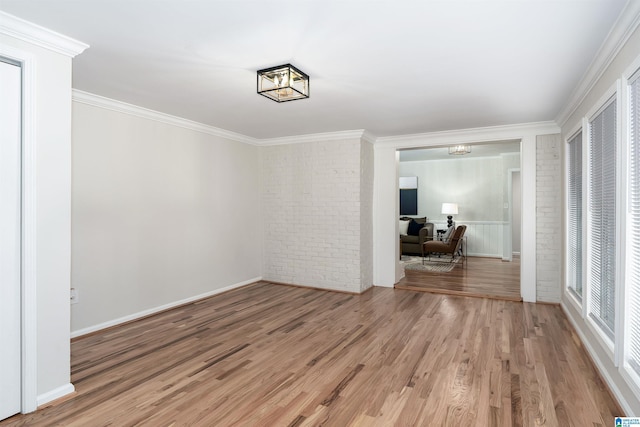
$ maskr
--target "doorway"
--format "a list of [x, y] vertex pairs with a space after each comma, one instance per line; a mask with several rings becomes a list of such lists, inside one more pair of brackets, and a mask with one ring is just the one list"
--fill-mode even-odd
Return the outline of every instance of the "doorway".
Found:
[[400, 268], [403, 272], [395, 283], [397, 288], [408, 288], [465, 295], [522, 300], [520, 255], [521, 247], [521, 227], [522, 221], [520, 172], [521, 158], [521, 140], [508, 140], [471, 144], [464, 155], [452, 155], [447, 147], [428, 147], [399, 150], [397, 156], [397, 168], [399, 177], [418, 177], [418, 218], [427, 217], [436, 230], [447, 228], [445, 217], [440, 208], [446, 202], [456, 203], [460, 210], [454, 219], [457, 224], [467, 226], [465, 237], [466, 252], [469, 258], [465, 268], [456, 267], [448, 273], [431, 273], [427, 267], [413, 268], [409, 264], [419, 262], [419, 257], [411, 256], [401, 257]]
[[21, 357], [21, 207], [22, 85], [22, 72], [20, 64], [0, 57], [0, 134], [4, 137], [0, 138], [0, 296], [0, 343], [0, 385], [0, 420], [21, 412], [21, 374], [22, 370]]

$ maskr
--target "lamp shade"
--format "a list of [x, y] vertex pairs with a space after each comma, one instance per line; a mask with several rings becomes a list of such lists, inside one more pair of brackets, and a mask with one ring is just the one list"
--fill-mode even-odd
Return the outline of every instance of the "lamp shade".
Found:
[[457, 215], [458, 213], [458, 205], [455, 203], [443, 203], [442, 205], [442, 209], [441, 213], [445, 215]]

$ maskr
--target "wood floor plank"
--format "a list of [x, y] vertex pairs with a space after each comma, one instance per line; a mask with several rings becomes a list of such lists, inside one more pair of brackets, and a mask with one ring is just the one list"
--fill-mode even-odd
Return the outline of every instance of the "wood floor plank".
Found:
[[500, 259], [481, 257], [469, 257], [463, 266], [459, 263], [449, 272], [433, 272], [427, 271], [405, 270], [405, 276], [394, 286], [399, 289], [422, 291], [454, 295], [482, 297], [515, 301], [521, 301], [520, 278], [520, 259], [516, 257], [510, 262], [504, 262]]
[[609, 425], [621, 411], [601, 380], [560, 308], [556, 306], [379, 288], [362, 295], [348, 295], [261, 282], [72, 341], [72, 380], [77, 390], [76, 397], [28, 415], [19, 415], [0, 422], [0, 426], [272, 426], [420, 426], [454, 426]]

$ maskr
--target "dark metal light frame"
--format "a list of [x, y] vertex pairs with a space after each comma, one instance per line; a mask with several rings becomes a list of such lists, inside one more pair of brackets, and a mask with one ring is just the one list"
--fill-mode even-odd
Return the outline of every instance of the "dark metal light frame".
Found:
[[257, 71], [257, 93], [279, 103], [309, 98], [310, 80], [309, 76], [291, 64], [286, 64], [264, 69]]

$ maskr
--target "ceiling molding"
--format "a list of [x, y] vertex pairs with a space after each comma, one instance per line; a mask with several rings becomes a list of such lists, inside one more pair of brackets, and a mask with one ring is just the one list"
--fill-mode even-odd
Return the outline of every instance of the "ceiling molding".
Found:
[[453, 144], [472, 143], [493, 142], [502, 140], [519, 139], [525, 136], [551, 134], [560, 133], [560, 127], [554, 122], [549, 121], [547, 122], [538, 122], [521, 124], [475, 128], [398, 136], [376, 138], [375, 147], [406, 148], [413, 148], [425, 146], [452, 145]]
[[640, 1], [634, 0], [629, 0], [626, 4], [624, 8], [602, 44], [589, 67], [583, 76], [580, 82], [572, 94], [569, 101], [556, 118], [556, 122], [562, 127], [583, 102], [587, 95], [593, 88], [631, 36], [640, 24]]
[[244, 135], [207, 125], [197, 122], [126, 103], [75, 89], [73, 89], [72, 96], [73, 101], [102, 108], [113, 111], [133, 115], [139, 117], [204, 133], [215, 136], [253, 145], [259, 145], [260, 140]]
[[74, 88], [72, 94], [73, 101], [139, 117], [200, 132], [239, 142], [260, 146], [283, 145], [309, 142], [330, 141], [362, 138], [372, 143], [376, 142], [374, 136], [364, 130], [360, 130], [320, 133], [267, 139], [259, 139], [186, 119], [141, 107], [131, 104], [82, 91]]
[[377, 137], [371, 133], [366, 130], [364, 130], [362, 136], [362, 138], [363, 140], [372, 144], [375, 144], [377, 140]]
[[359, 139], [363, 138], [368, 141], [371, 135], [362, 129], [360, 130], [342, 131], [311, 134], [291, 136], [275, 138], [263, 139], [258, 140], [257, 145], [266, 146], [281, 145], [303, 143], [309, 142], [332, 141], [340, 140]]
[[163, 113], [82, 91], [74, 88], [72, 94], [73, 101], [151, 120], [192, 130], [243, 143], [259, 146], [268, 146], [327, 141], [360, 139], [378, 146], [388, 146], [398, 148], [407, 148], [434, 145], [442, 145], [469, 142], [477, 143], [482, 142], [493, 142], [499, 140], [518, 139], [526, 135], [538, 135], [560, 133], [560, 128], [553, 122], [543, 122], [469, 129], [418, 134], [378, 138], [364, 129], [290, 136], [277, 138], [259, 139], [186, 119]]
[[89, 47], [89, 45], [45, 28], [4, 12], [0, 11], [0, 33], [47, 49], [73, 58]]

